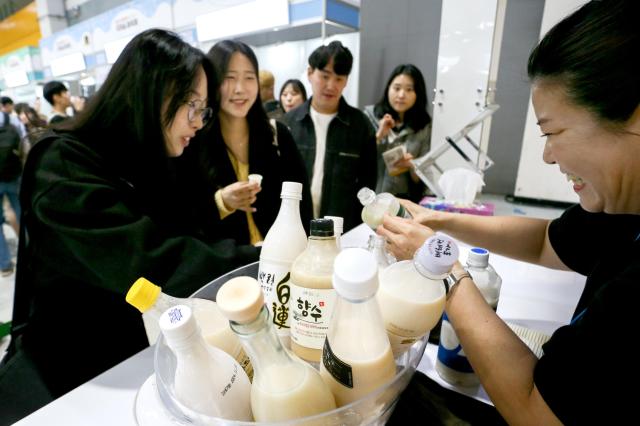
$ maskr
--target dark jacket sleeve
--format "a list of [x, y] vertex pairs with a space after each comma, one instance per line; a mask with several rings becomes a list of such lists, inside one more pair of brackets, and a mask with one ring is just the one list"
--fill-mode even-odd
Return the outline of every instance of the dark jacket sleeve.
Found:
[[362, 186], [367, 186], [368, 188], [375, 189], [377, 180], [377, 149], [376, 144], [375, 131], [369, 120], [365, 117], [364, 113], [360, 113], [362, 118], [362, 125], [365, 126], [364, 137], [365, 139], [362, 144], [362, 150], [360, 154], [361, 161], [359, 175], [363, 184]]

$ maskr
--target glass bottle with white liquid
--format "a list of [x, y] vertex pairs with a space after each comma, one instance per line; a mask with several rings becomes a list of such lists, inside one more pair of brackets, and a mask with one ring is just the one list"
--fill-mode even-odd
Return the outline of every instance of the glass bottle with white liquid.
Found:
[[333, 284], [338, 296], [326, 339], [324, 343], [320, 373], [333, 392], [338, 406], [343, 406], [359, 399], [392, 380], [396, 372], [396, 366], [375, 295], [379, 285], [376, 260], [370, 252], [361, 248], [346, 248], [337, 256], [334, 267]]
[[248, 377], [242, 368], [231, 356], [219, 349], [206, 344], [202, 337], [196, 319], [187, 305], [178, 305], [170, 308], [161, 315], [159, 325], [167, 344], [176, 357], [176, 369], [174, 379], [174, 391], [177, 400], [187, 408], [202, 414], [231, 420], [252, 421], [250, 397], [251, 385]]
[[163, 312], [174, 305], [185, 305], [190, 307], [197, 321], [203, 337], [207, 343], [228, 353], [241, 365], [251, 380], [253, 376], [253, 369], [249, 358], [244, 351], [238, 339], [230, 328], [227, 320], [221, 314], [216, 303], [210, 300], [198, 298], [178, 298], [162, 293], [161, 288], [141, 276], [131, 287], [126, 296], [126, 301], [142, 313], [143, 320], [150, 344], [154, 345], [160, 332], [158, 322]]
[[428, 239], [415, 254], [413, 260], [400, 261], [389, 266], [381, 275], [380, 289], [377, 296], [385, 326], [390, 340], [394, 356], [404, 353], [419, 339], [428, 333], [438, 322], [444, 310], [446, 293], [446, 289], [444, 281], [459, 256], [459, 250], [454, 240], [446, 235], [438, 233]]
[[281, 207], [275, 221], [269, 230], [263, 242], [260, 257], [258, 279], [265, 295], [266, 304], [271, 314], [270, 317], [278, 334], [286, 347], [290, 347], [290, 311], [289, 307], [290, 293], [290, 273], [293, 262], [305, 248], [307, 244], [307, 237], [301, 219], [299, 205], [302, 198], [302, 184], [295, 182], [283, 182], [281, 193]]
[[377, 194], [372, 190], [364, 186], [358, 191], [357, 196], [363, 207], [361, 215], [362, 220], [375, 231], [382, 222], [385, 212], [392, 216], [406, 217], [410, 217], [410, 215], [393, 195], [389, 193], [383, 193]]
[[291, 323], [291, 350], [297, 355], [306, 361], [319, 363], [322, 349], [328, 328], [336, 297], [332, 284], [332, 277], [334, 260], [338, 253], [334, 235], [333, 221], [326, 219], [316, 219], [311, 221], [311, 234], [309, 238], [307, 248], [296, 258], [291, 271], [291, 290], [290, 311], [292, 316]]
[[263, 303], [263, 295], [255, 279], [248, 277], [237, 277], [226, 282], [218, 291], [217, 300], [222, 312], [229, 320], [232, 328], [249, 354], [255, 368], [255, 374], [251, 392], [251, 403], [254, 417], [257, 422], [279, 422], [314, 415], [336, 408], [333, 395], [316, 370], [304, 361], [290, 355], [282, 345], [269, 318], [269, 313]]
[[[457, 336], [445, 312], [443, 319], [435, 368], [442, 379], [452, 384], [469, 387], [478, 386], [480, 382], [463, 351]], [[489, 251], [483, 248], [471, 248], [467, 259], [466, 268], [487, 303], [496, 311], [502, 280], [495, 270], [489, 263]]]

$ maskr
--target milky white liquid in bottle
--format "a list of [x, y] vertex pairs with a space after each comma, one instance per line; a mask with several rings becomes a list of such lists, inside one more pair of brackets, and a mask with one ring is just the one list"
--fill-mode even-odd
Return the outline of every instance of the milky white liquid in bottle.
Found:
[[206, 415], [233, 420], [252, 421], [250, 401], [251, 384], [248, 377], [241, 367], [232, 357], [221, 350], [206, 344], [200, 334], [199, 328], [190, 308], [184, 305], [178, 305], [170, 308], [161, 315], [159, 323], [166, 342], [176, 357], [176, 368], [174, 378], [174, 391], [176, 399], [187, 408]]
[[230, 280], [222, 286], [218, 293], [217, 299], [224, 315], [228, 317], [234, 330], [237, 334], [255, 366], [255, 375], [251, 393], [251, 402], [254, 418], [261, 422], [284, 421], [309, 416], [336, 409], [335, 400], [329, 388], [320, 377], [318, 372], [305, 362], [287, 352], [276, 335], [272, 324], [269, 320], [269, 313], [263, 305], [263, 296], [255, 280], [248, 277], [239, 277]]
[[385, 326], [390, 340], [394, 356], [404, 353], [419, 339], [430, 331], [438, 322], [443, 313], [446, 299], [446, 292], [443, 280], [448, 274], [458, 257], [458, 248], [454, 241], [449, 237], [443, 234], [436, 234], [427, 240], [417, 252], [413, 260], [406, 260], [390, 265], [381, 275], [380, 287], [377, 296]]
[[260, 284], [265, 295], [265, 303], [270, 313], [270, 317], [285, 347], [290, 347], [290, 275], [292, 264], [297, 257], [305, 248], [307, 244], [307, 237], [302, 224], [299, 208], [299, 204], [302, 199], [302, 184], [295, 182], [283, 182], [281, 194], [281, 206], [277, 217], [266, 236], [261, 249], [258, 278]]
[[378, 286], [377, 269], [376, 261], [372, 254], [362, 248], [350, 248], [342, 251], [336, 259], [333, 281], [338, 297], [332, 320], [323, 349], [320, 371], [321, 376], [330, 387], [335, 397], [338, 406], [343, 406], [359, 399], [392, 380], [396, 372], [396, 366], [374, 294]]
[[196, 298], [176, 298], [161, 292], [161, 288], [144, 278], [139, 278], [131, 287], [126, 296], [127, 302], [134, 306], [143, 313], [143, 320], [150, 343], [154, 345], [160, 332], [158, 322], [163, 312], [175, 305], [185, 305], [189, 307], [197, 321], [203, 337], [207, 343], [228, 353], [240, 364], [251, 380], [253, 371], [249, 358], [245, 353], [238, 339], [231, 329], [227, 320], [221, 315], [215, 302], [206, 299]]
[[374, 230], [382, 223], [385, 212], [392, 216], [406, 217], [410, 216], [395, 197], [389, 193], [383, 193], [377, 194], [372, 190], [366, 187], [362, 187], [356, 195], [363, 206], [361, 215], [362, 221]]

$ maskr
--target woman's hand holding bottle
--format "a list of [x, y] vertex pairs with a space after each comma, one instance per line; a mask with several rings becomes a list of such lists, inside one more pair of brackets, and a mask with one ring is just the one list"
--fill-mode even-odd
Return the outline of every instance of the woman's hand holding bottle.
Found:
[[402, 218], [397, 216], [393, 217], [387, 214], [385, 214], [382, 224], [377, 228], [376, 233], [386, 238], [387, 244], [387, 251], [395, 256], [397, 260], [403, 260], [412, 259], [417, 249], [420, 248], [427, 239], [435, 233], [432, 229], [418, 223], [413, 219]]
[[386, 114], [379, 120], [378, 129], [376, 135], [376, 139], [379, 143], [382, 139], [386, 138], [389, 132], [395, 125], [395, 121], [390, 114]]
[[256, 194], [261, 191], [261, 186], [256, 182], [240, 181], [231, 184], [223, 188], [221, 193], [224, 204], [230, 210], [241, 210], [247, 212], [254, 212], [257, 210], [252, 205], [256, 200]]

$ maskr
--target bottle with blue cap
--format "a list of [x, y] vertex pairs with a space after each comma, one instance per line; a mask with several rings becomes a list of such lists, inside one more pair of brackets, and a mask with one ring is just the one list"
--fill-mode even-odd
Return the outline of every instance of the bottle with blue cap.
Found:
[[343, 406], [357, 400], [392, 380], [395, 376], [396, 368], [394, 359], [375, 296], [379, 286], [376, 260], [370, 252], [361, 248], [346, 248], [335, 258], [333, 277], [333, 285], [338, 296], [323, 348], [320, 369], [321, 376], [329, 386], [335, 397], [337, 406]]
[[458, 258], [459, 252], [456, 242], [450, 237], [440, 232], [427, 239], [416, 252], [413, 259], [397, 262], [387, 267], [380, 275], [380, 289], [377, 297], [393, 352], [396, 357], [407, 351], [415, 342], [427, 334], [437, 324], [443, 313], [446, 299], [446, 286], [445, 281]]
[[[459, 340], [445, 312], [443, 317], [435, 369], [443, 380], [455, 385], [469, 387], [478, 386], [480, 382], [463, 351]], [[489, 263], [489, 251], [483, 248], [475, 247], [470, 250], [467, 260], [466, 268], [487, 303], [496, 311], [502, 280], [495, 270]]]

